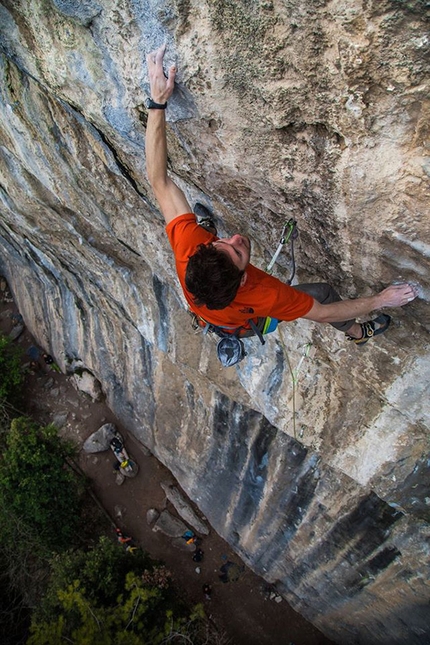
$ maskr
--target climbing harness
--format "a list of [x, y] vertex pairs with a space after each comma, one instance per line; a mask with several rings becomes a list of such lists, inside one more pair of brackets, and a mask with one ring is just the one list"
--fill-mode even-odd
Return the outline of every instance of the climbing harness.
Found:
[[292, 272], [290, 278], [286, 282], [290, 285], [295, 275], [294, 241], [297, 239], [298, 235], [297, 222], [291, 217], [285, 224], [283, 228], [278, 246], [266, 270], [267, 274], [271, 274], [275, 263], [285, 245], [290, 241], [291, 247], [291, 256]]
[[204, 334], [213, 333], [220, 338], [217, 347], [217, 356], [223, 366], [228, 367], [233, 366], [245, 358], [246, 353], [242, 338], [257, 336], [263, 346], [265, 342], [263, 335], [275, 330], [277, 326], [278, 321], [269, 317], [259, 317], [255, 323], [252, 319], [247, 320], [249, 327], [239, 326], [241, 327], [218, 326], [210, 323], [200, 316], [193, 313], [193, 320], [192, 325], [194, 329], [202, 329]]

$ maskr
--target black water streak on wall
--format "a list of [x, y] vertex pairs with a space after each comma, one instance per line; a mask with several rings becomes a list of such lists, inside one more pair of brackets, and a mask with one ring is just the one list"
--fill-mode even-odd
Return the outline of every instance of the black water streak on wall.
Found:
[[248, 423], [254, 422], [256, 426], [255, 431], [257, 433], [254, 437], [249, 447], [248, 460], [242, 480], [242, 485], [236, 503], [232, 518], [232, 526], [234, 526], [233, 538], [239, 539], [241, 532], [250, 525], [259, 509], [261, 501], [264, 496], [267, 482], [267, 477], [269, 461], [269, 452], [276, 435], [276, 429], [265, 419], [258, 415], [254, 415], [253, 419], [247, 419]]
[[266, 384], [264, 390], [268, 396], [275, 397], [279, 390], [283, 379], [282, 378], [285, 366], [284, 353], [282, 349], [278, 344], [276, 347], [275, 356], [274, 367], [269, 376]]
[[361, 566], [359, 567], [358, 572], [361, 577], [360, 589], [365, 584], [362, 582], [368, 578], [376, 576], [393, 563], [397, 558], [401, 556], [401, 552], [394, 546], [387, 546], [380, 551], [373, 557]]
[[160, 350], [166, 352], [168, 345], [169, 323], [169, 313], [166, 305], [168, 292], [168, 287], [160, 281], [158, 277], [154, 273], [153, 278], [153, 288], [159, 311], [159, 315], [157, 329], [157, 342]]
[[[339, 520], [315, 548], [308, 550], [303, 560], [297, 565], [293, 566], [285, 585], [291, 592], [303, 585], [308, 585], [313, 572], [326, 571], [327, 578], [325, 584], [330, 589], [328, 595], [331, 599], [330, 603], [332, 607], [344, 602], [346, 598], [355, 595], [361, 577], [355, 566], [359, 563], [364, 561], [379, 547], [385, 543], [389, 534], [391, 527], [401, 519], [403, 515], [389, 506], [375, 494], [371, 492], [360, 500], [356, 506]], [[336, 584], [337, 579], [342, 579], [344, 587], [341, 593]], [[350, 569], [344, 568], [349, 564]]]
[[225, 524], [225, 511], [236, 507], [235, 497], [240, 489], [244, 470], [247, 464], [255, 417], [261, 418], [261, 415], [238, 404], [219, 392], [216, 398], [212, 420], [213, 442], [203, 476], [208, 483], [208, 488], [205, 492], [205, 499], [219, 499], [219, 505], [211, 504], [209, 508], [203, 509], [213, 525], [221, 521]]

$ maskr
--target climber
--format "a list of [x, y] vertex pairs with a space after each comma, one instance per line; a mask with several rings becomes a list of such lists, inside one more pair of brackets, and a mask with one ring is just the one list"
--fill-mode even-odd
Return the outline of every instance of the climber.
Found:
[[320, 323], [330, 323], [358, 345], [365, 344], [369, 339], [386, 331], [392, 318], [385, 313], [364, 323], [357, 323], [355, 318], [366, 316], [375, 309], [399, 307], [411, 302], [417, 295], [415, 287], [406, 283], [389, 286], [375, 295], [349, 300], [341, 300], [333, 288], [326, 284], [308, 284], [291, 287], [250, 264], [251, 243], [248, 237], [238, 234], [228, 238], [218, 238], [210, 227], [199, 226], [183, 192], [167, 174], [167, 148], [165, 110], [174, 90], [176, 69], [173, 65], [165, 75], [163, 68], [165, 45], [147, 55], [147, 62], [151, 96], [147, 101], [148, 115], [146, 135], [146, 161], [148, 177], [166, 224], [166, 231], [175, 255], [177, 272], [189, 307], [204, 324], [209, 324], [228, 333], [236, 333], [237, 329], [248, 330], [252, 321], [266, 320], [287, 321], [304, 318]]

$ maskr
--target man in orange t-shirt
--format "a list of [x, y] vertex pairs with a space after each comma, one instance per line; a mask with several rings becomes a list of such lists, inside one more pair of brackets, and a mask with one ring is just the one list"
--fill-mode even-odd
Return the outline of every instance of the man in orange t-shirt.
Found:
[[403, 306], [417, 297], [416, 289], [408, 284], [392, 285], [375, 295], [351, 300], [341, 300], [332, 288], [325, 284], [301, 285], [292, 288], [250, 264], [251, 247], [250, 238], [237, 234], [229, 238], [218, 238], [197, 224], [185, 195], [167, 174], [167, 151], [165, 109], [174, 89], [176, 67], [171, 67], [165, 76], [163, 68], [165, 45], [147, 55], [147, 60], [151, 97], [147, 102], [148, 116], [146, 135], [146, 162], [149, 181], [166, 222], [166, 229], [175, 254], [178, 275], [190, 309], [210, 324], [232, 329], [242, 325], [254, 317], [271, 317], [286, 321], [303, 318], [322, 323], [329, 323], [347, 333], [349, 338], [359, 344], [365, 344], [369, 338], [384, 332], [392, 319], [385, 314], [365, 323], [357, 323], [355, 319], [366, 315], [378, 308]]
[[223, 309], [209, 309], [206, 305], [195, 306], [194, 295], [187, 289], [186, 278], [189, 258], [195, 254], [200, 244], [215, 244], [220, 241], [218, 237], [197, 224], [195, 214], [189, 213], [175, 218], [167, 225], [166, 230], [175, 255], [177, 273], [186, 299], [191, 310], [206, 321], [221, 327], [226, 326], [236, 328], [247, 325], [247, 320], [268, 316], [277, 320], [290, 321], [306, 315], [313, 306], [313, 297], [296, 290], [250, 264], [246, 268], [247, 281], [238, 289], [235, 299]]

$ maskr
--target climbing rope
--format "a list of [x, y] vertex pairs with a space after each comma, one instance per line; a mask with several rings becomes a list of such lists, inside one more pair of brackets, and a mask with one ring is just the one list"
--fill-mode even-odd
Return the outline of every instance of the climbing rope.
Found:
[[[285, 245], [291, 242], [291, 256], [292, 272], [287, 284], [291, 285], [295, 274], [295, 269], [294, 242], [298, 235], [297, 222], [291, 217], [284, 225], [278, 246], [266, 270], [267, 273], [271, 274], [276, 261]], [[296, 394], [299, 374], [304, 360], [309, 356], [312, 343], [309, 342], [305, 344], [303, 353], [296, 368], [293, 369], [287, 349], [282, 337], [279, 332], [279, 338], [286, 360], [291, 378], [292, 385], [293, 429], [294, 438], [297, 440], [296, 425]]]
[[297, 440], [296, 425], [296, 390], [298, 383], [298, 377], [303, 363], [306, 358], [309, 357], [311, 346], [312, 348], [312, 343], [309, 342], [304, 345], [304, 349], [303, 353], [295, 370], [293, 370], [289, 355], [284, 342], [281, 335], [279, 333], [279, 338], [282, 346], [287, 363], [292, 383], [292, 402], [293, 434], [295, 439]]

